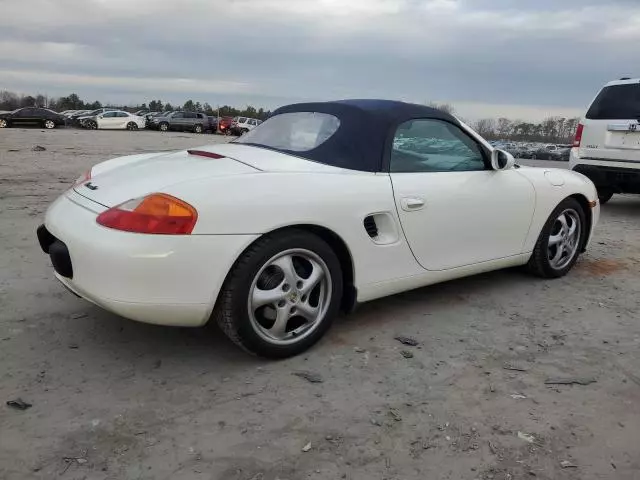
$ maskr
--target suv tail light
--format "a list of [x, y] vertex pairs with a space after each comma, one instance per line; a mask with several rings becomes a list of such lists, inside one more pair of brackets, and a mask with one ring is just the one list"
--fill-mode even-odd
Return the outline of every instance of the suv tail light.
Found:
[[97, 216], [97, 223], [105, 227], [128, 232], [149, 234], [186, 235], [191, 233], [197, 221], [197, 212], [194, 207], [183, 201], [170, 195], [159, 193], [155, 193], [145, 197], [130, 200], [108, 210]]
[[584, 126], [584, 125], [580, 123], [577, 127], [573, 143], [573, 147], [580, 147]]

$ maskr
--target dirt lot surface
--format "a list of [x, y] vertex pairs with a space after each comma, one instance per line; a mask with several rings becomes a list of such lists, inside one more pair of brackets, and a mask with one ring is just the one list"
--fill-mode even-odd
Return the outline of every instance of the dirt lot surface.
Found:
[[[617, 196], [603, 208], [601, 223], [591, 247], [568, 277], [546, 282], [516, 271], [502, 271], [422, 289], [363, 305], [356, 313], [337, 322], [324, 340], [303, 356], [276, 363], [253, 358], [235, 348], [215, 328], [177, 329], [140, 324], [116, 317], [72, 296], [54, 279], [48, 258], [40, 251], [34, 235], [48, 204], [91, 164], [122, 154], [195, 146], [222, 140], [219, 136], [153, 132], [51, 131], [13, 129], [0, 131], [0, 479], [219, 479], [224, 480], [371, 479], [640, 479], [640, 197]], [[322, 375], [323, 383], [311, 383], [293, 374], [304, 370]], [[587, 385], [545, 385], [548, 378], [578, 379]], [[4, 403], [19, 398], [34, 405], [22, 411]], [[406, 347], [393, 338], [399, 335], [414, 337], [420, 345]], [[47, 150], [31, 151], [36, 144]]]

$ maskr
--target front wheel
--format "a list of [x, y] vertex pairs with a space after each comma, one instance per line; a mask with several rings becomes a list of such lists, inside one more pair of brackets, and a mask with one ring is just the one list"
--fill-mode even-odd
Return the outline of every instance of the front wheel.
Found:
[[126, 127], [128, 129], [126, 130], [133, 131], [138, 130], [138, 125], [134, 122], [129, 122]]
[[566, 275], [576, 262], [583, 244], [583, 240], [587, 234], [585, 213], [579, 202], [573, 198], [567, 198], [556, 207], [545, 224], [540, 234], [531, 257], [527, 265], [529, 270], [536, 275], [545, 278], [556, 278]]
[[198, 124], [195, 124], [193, 128], [194, 133], [195, 133], [199, 134], [203, 132], [203, 128], [202, 125]]
[[284, 358], [303, 352], [317, 342], [328, 329], [339, 310], [343, 288], [341, 265], [336, 255], [329, 245], [317, 236], [300, 230], [290, 230], [285, 233], [265, 236], [250, 247], [239, 259], [228, 276], [219, 297], [214, 314], [218, 324], [230, 339], [251, 353], [270, 358]]
[[93, 121], [90, 121], [86, 123], [86, 128], [91, 129], [98, 129], [98, 125], [97, 122]]
[[163, 123], [160, 123], [158, 128], [159, 128], [160, 131], [165, 132], [169, 130], [169, 124], [165, 122], [161, 122]]
[[56, 126], [54, 121], [50, 120], [45, 120], [43, 125], [45, 129], [52, 129]]
[[0, 119], [0, 128], [7, 128], [9, 126], [8, 121], [4, 119]]
[[607, 203], [612, 197], [614, 193], [613, 190], [605, 188], [598, 188], [597, 191], [599, 202], [601, 205]]

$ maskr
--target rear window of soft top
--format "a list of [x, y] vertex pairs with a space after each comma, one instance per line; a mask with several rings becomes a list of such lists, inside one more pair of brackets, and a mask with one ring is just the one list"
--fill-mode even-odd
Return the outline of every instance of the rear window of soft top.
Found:
[[590, 107], [586, 115], [586, 119], [599, 120], [604, 120], [623, 119], [627, 120], [634, 119], [640, 119], [640, 83], [631, 83], [627, 84], [613, 85], [604, 88], [598, 95]]

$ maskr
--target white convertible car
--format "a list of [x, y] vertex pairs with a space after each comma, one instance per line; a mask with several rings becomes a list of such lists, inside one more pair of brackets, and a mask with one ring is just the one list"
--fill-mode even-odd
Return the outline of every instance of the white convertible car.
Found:
[[508, 153], [492, 148], [484, 139], [451, 115], [423, 106], [380, 100], [350, 100], [334, 102], [298, 104], [279, 108], [267, 121], [233, 142], [182, 151], [134, 155], [109, 160], [95, 166], [51, 205], [37, 234], [43, 250], [50, 256], [57, 278], [74, 293], [102, 307], [130, 319], [163, 325], [201, 326], [213, 318], [233, 341], [253, 353], [269, 357], [295, 355], [313, 345], [326, 331], [340, 310], [351, 311], [356, 304], [418, 287], [501, 268], [526, 265], [533, 274], [551, 279], [567, 273], [587, 246], [600, 213], [595, 187], [585, 176], [566, 170], [519, 167]]

